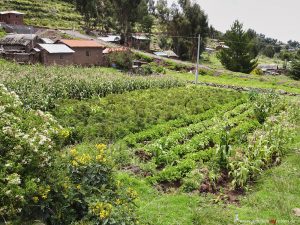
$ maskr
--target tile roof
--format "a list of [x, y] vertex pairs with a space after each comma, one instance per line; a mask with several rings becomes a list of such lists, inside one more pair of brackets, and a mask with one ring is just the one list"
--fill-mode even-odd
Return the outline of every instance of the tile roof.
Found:
[[60, 42], [72, 48], [73, 47], [93, 47], [104, 48], [104, 46], [93, 40], [71, 40], [64, 39], [60, 40]]
[[51, 54], [62, 53], [74, 53], [74, 51], [67, 46], [63, 44], [40, 44], [38, 45], [49, 53]]

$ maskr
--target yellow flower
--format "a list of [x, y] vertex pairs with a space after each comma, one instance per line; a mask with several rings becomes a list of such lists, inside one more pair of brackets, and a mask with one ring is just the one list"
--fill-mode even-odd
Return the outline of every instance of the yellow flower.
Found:
[[31, 199], [35, 202], [33, 203], [37, 203], [39, 200], [40, 199], [36, 196], [35, 196]]
[[76, 149], [71, 149], [70, 152], [72, 156], [76, 156], [78, 153]]
[[99, 217], [101, 220], [105, 218], [108, 218], [110, 215], [112, 211], [112, 205], [109, 203], [98, 202], [96, 203], [91, 206], [90, 205], [90, 210], [94, 215], [99, 216]]
[[121, 205], [122, 204], [122, 200], [118, 199], [117, 199], [115, 203], [117, 204], [115, 205]]
[[78, 166], [78, 165], [77, 161], [73, 160], [71, 161], [73, 162], [71, 162], [74, 167]]
[[76, 187], [76, 189], [80, 190], [81, 189], [81, 185], [79, 183]]
[[106, 160], [104, 156], [100, 154], [96, 156], [96, 160], [101, 162], [105, 162]]
[[101, 152], [103, 152], [106, 148], [107, 146], [104, 144], [96, 144], [96, 148]]
[[65, 129], [63, 129], [62, 131], [61, 129], [60, 135], [65, 138], [69, 137], [70, 133], [69, 130]]

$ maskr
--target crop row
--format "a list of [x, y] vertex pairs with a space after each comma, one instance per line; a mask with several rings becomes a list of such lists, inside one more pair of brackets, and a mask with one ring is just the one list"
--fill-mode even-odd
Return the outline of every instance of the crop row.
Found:
[[[198, 116], [210, 109], [222, 104], [225, 104], [240, 98], [241, 94], [232, 92], [221, 92], [216, 89], [210, 89], [201, 87], [189, 86], [187, 87], [182, 87], [166, 89], [153, 89], [123, 93], [122, 95], [117, 94], [109, 95], [104, 98], [98, 99], [93, 99], [85, 101], [68, 101], [60, 102], [60, 105], [55, 109], [54, 114], [61, 121], [62, 125], [69, 127], [74, 127], [74, 131], [78, 137], [78, 140], [103, 142], [107, 143], [117, 141], [132, 133], [137, 133], [146, 130], [155, 125], [169, 123], [168, 121], [181, 121], [181, 124], [186, 122], [184, 118], [195, 118], [189, 122], [195, 121]], [[206, 116], [210, 116], [208, 113]]]
[[228, 118], [236, 116], [244, 112], [250, 106], [247, 104], [242, 104], [230, 111], [222, 110], [217, 111], [220, 116], [218, 116], [212, 117], [207, 119], [200, 122], [195, 121], [194, 119], [194, 123], [186, 127], [184, 127], [177, 129], [169, 134], [159, 139], [145, 148], [148, 150], [154, 149], [158, 146], [165, 151], [169, 149], [184, 143], [194, 136], [207, 130], [219, 120], [224, 117], [224, 118], [228, 117]]
[[[209, 146], [209, 142], [204, 143], [203, 140], [202, 145], [198, 146], [198, 150], [185, 147], [185, 150], [189, 150], [183, 158], [181, 159], [179, 155], [175, 152], [171, 152], [170, 155], [166, 156], [164, 160], [167, 161], [172, 162], [172, 164], [168, 164], [164, 169], [156, 173], [152, 179], [160, 182], [163, 181], [175, 181], [184, 177], [188, 173], [195, 169], [198, 161], [202, 162], [200, 163], [208, 162], [212, 160], [212, 158], [216, 157], [216, 147]], [[247, 135], [260, 125], [252, 120], [251, 122], [245, 122], [240, 125], [248, 128], [243, 130], [243, 135]], [[235, 133], [236, 132], [232, 132], [230, 137], [234, 137]], [[206, 138], [210, 138], [207, 135]], [[207, 149], [204, 151], [202, 150]], [[234, 144], [234, 142], [231, 143]]]
[[154, 160], [157, 165], [166, 165], [164, 169], [156, 173], [152, 179], [159, 181], [174, 181], [183, 178], [187, 173], [196, 168], [197, 161], [205, 162], [210, 161], [215, 155], [216, 150], [215, 146], [219, 141], [220, 135], [217, 133], [223, 128], [221, 127], [227, 125], [229, 130], [229, 135], [231, 139], [233, 144], [237, 143], [242, 141], [237, 137], [246, 136], [260, 125], [255, 118], [251, 118], [253, 111], [251, 108], [240, 115], [234, 117], [227, 121], [213, 127], [195, 136], [191, 139], [185, 143], [181, 145], [177, 145], [169, 150], [164, 152], [160, 152], [156, 151], [154, 155]]
[[172, 120], [162, 124], [155, 125], [148, 129], [135, 134], [131, 134], [125, 137], [122, 141], [124, 141], [128, 147], [135, 147], [142, 143], [148, 143], [170, 133], [178, 131], [178, 128], [185, 127], [182, 129], [190, 129], [185, 126], [198, 126], [196, 125], [190, 125], [197, 123], [208, 120], [212, 118], [217, 114], [221, 114], [230, 111], [234, 113], [233, 107], [234, 108], [246, 102], [246, 98], [243, 98], [227, 103], [223, 105], [218, 105], [208, 110], [203, 113], [195, 115], [189, 115], [183, 118]]

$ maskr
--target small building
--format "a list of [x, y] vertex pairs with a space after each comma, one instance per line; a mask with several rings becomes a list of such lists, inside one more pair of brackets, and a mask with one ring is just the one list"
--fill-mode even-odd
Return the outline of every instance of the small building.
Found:
[[24, 17], [24, 13], [23, 13], [16, 11], [3, 11], [1, 12], [0, 13], [0, 22], [2, 22], [8, 24], [19, 25], [23, 25], [24, 23], [23, 21]]
[[168, 51], [156, 52], [152, 53], [156, 55], [157, 55], [157, 56], [169, 58], [174, 59], [178, 59], [179, 57], [175, 52], [171, 50], [166, 50]]
[[168, 51], [163, 51], [166, 53], [168, 58], [174, 59], [178, 59], [179, 57], [175, 52], [171, 50], [166, 50]]
[[54, 44], [54, 41], [48, 38], [39, 38], [38, 42], [42, 44]]
[[45, 65], [72, 65], [74, 62], [74, 54], [75, 52], [67, 46], [63, 44], [39, 44], [39, 48], [41, 49], [41, 53], [40, 58], [41, 62]]
[[0, 39], [0, 46], [2, 46], [5, 52], [24, 52], [28, 53], [36, 46], [38, 38], [37, 35], [33, 34], [9, 34], [4, 37], [5, 38]]
[[74, 64], [84, 66], [99, 66], [104, 64], [103, 55], [104, 46], [93, 40], [69, 40], [63, 39], [56, 42], [58, 43], [65, 44], [75, 52], [74, 55]]
[[217, 52], [218, 51], [224, 49], [229, 49], [229, 47], [227, 45], [221, 44], [217, 46], [216, 47]]
[[217, 50], [213, 48], [206, 47], [205, 50], [207, 52], [210, 54], [215, 52]]
[[168, 55], [164, 52], [153, 52], [154, 55], [161, 57], [168, 57]]
[[278, 65], [272, 64], [260, 64], [262, 65], [258, 65], [257, 69], [258, 68], [262, 70], [264, 74], [269, 75], [280, 75], [282, 73], [282, 69], [280, 69]]
[[132, 35], [130, 39], [129, 40], [129, 46], [139, 50], [148, 51], [150, 51], [150, 38], [146, 37], [148, 36], [142, 35]]
[[106, 35], [108, 36], [98, 37], [98, 39], [103, 41], [112, 43], [119, 44], [121, 40], [121, 36], [119, 35]]

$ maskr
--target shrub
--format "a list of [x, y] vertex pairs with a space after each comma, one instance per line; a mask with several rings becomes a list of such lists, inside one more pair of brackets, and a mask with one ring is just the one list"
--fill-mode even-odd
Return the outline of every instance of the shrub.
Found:
[[129, 51], [125, 51], [127, 52], [114, 52], [109, 55], [109, 63], [112, 64], [116, 64], [117, 68], [126, 70], [130, 70], [132, 68], [133, 62], [133, 57], [131, 52]]
[[135, 53], [135, 55], [134, 55], [136, 59], [150, 63], [153, 62], [153, 58], [141, 53]]
[[257, 119], [259, 123], [263, 124], [265, 120], [270, 114], [274, 107], [275, 108], [278, 97], [275, 93], [270, 93], [266, 94], [259, 94], [257, 95], [253, 94], [252, 93], [250, 97], [253, 102], [254, 100], [254, 112]]
[[107, 146], [100, 144], [90, 148], [84, 147], [81, 152], [74, 148], [66, 153], [59, 150], [70, 135], [69, 130], [63, 128], [55, 121], [51, 115], [38, 111], [24, 109], [17, 95], [7, 90], [4, 86], [0, 84], [0, 194], [0, 216], [3, 220], [17, 224], [31, 223], [36, 219], [48, 224], [70, 224], [77, 221], [86, 221], [95, 224], [135, 224], [134, 208], [133, 201], [136, 197], [136, 193], [130, 189], [125, 189], [115, 181], [112, 164], [105, 151]]
[[260, 69], [259, 68], [255, 68], [251, 73], [253, 75], [264, 75], [263, 71]]
[[[40, 111], [24, 110], [18, 96], [13, 92], [8, 92], [4, 86], [0, 85], [0, 144], [0, 210], [0, 215], [7, 220], [14, 219], [18, 216], [28, 218], [35, 210], [38, 199], [46, 200], [49, 194], [53, 189], [53, 185], [49, 176], [54, 170], [53, 165], [55, 153], [59, 148], [62, 141], [69, 136], [69, 132], [61, 127], [51, 116]], [[41, 203], [39, 207], [46, 207]]]

